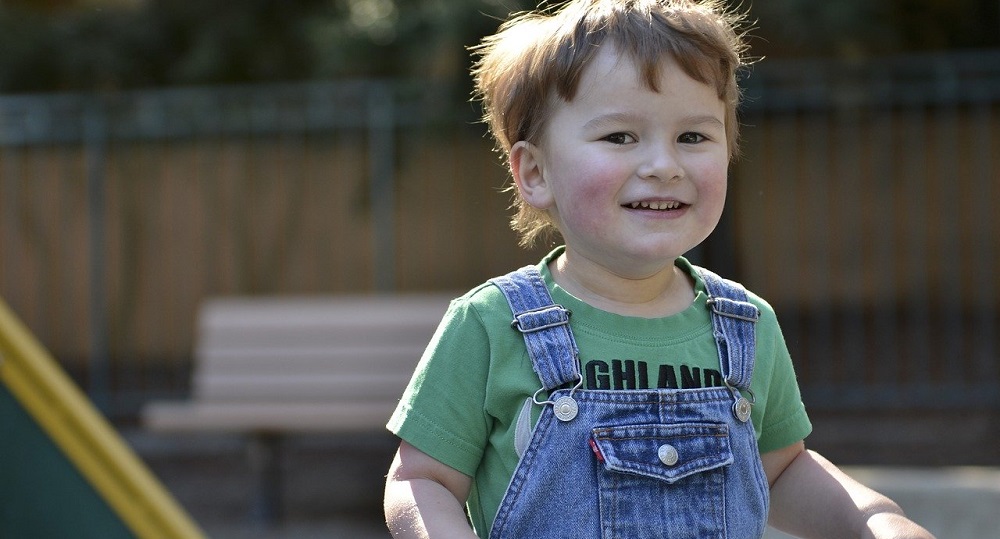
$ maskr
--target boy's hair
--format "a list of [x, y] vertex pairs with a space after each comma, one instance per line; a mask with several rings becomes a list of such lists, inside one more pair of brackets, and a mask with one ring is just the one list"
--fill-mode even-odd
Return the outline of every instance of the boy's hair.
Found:
[[[745, 42], [737, 27], [743, 17], [724, 8], [719, 0], [572, 0], [554, 12], [547, 10], [519, 14], [501, 26], [497, 33], [484, 39], [473, 51], [479, 56], [472, 70], [476, 95], [482, 101], [485, 120], [501, 152], [508, 160], [511, 147], [520, 140], [538, 143], [555, 96], [569, 102], [574, 98], [582, 73], [603, 43], [609, 42], [636, 64], [649, 88], [658, 92], [659, 71], [665, 55], [669, 54], [689, 77], [713, 87], [726, 106], [726, 127], [729, 156], [734, 156], [738, 148], [738, 125], [736, 114], [740, 93], [736, 81], [736, 72], [744, 63]], [[530, 206], [517, 196], [515, 186], [510, 186], [515, 193], [511, 226], [520, 236], [521, 245], [530, 247], [540, 236], [555, 231], [546, 212]]]

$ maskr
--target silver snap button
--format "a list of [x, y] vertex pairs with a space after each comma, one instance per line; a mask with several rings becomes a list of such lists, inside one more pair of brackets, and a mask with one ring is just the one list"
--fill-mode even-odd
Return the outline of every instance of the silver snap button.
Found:
[[662, 463], [668, 466], [673, 466], [679, 461], [679, 455], [675, 447], [669, 444], [664, 444], [658, 448], [658, 457]]
[[748, 421], [751, 415], [752, 407], [751, 403], [745, 397], [741, 397], [733, 404], [733, 410], [737, 419], [744, 423]]
[[572, 397], [564, 396], [555, 400], [553, 404], [554, 413], [557, 419], [563, 422], [567, 422], [572, 420], [578, 415], [578, 404]]

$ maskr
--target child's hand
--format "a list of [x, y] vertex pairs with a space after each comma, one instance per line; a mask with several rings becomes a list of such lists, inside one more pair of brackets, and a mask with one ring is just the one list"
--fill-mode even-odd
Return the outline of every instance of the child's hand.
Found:
[[867, 522], [868, 525], [863, 535], [863, 539], [934, 539], [933, 535], [923, 528], [902, 515], [893, 513], [880, 513], [872, 516]]

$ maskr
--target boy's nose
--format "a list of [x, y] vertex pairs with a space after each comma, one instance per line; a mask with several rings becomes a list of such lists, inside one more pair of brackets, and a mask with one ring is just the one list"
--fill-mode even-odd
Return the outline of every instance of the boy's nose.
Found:
[[659, 147], [657, 148], [651, 148], [647, 154], [641, 167], [637, 172], [642, 178], [646, 179], [664, 181], [675, 180], [683, 177], [684, 172], [675, 149], [671, 147]]

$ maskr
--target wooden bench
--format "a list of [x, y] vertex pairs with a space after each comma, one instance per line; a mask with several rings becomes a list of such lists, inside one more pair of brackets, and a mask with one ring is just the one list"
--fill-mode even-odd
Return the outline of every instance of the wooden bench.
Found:
[[389, 296], [221, 298], [207, 301], [199, 310], [190, 400], [151, 402], [142, 411], [143, 424], [152, 431], [180, 433], [197, 431], [241, 433], [249, 435], [251, 463], [255, 474], [256, 488], [251, 515], [265, 524], [281, 519], [280, 443], [283, 437], [297, 433], [357, 433], [382, 431], [453, 295], [400, 295]]

